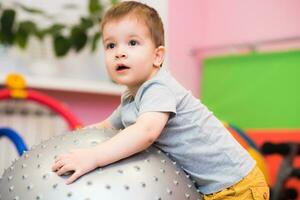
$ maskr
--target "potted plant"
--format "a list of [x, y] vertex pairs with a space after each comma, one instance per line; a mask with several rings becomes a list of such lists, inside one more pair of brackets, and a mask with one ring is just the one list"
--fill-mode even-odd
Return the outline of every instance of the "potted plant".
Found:
[[[72, 49], [79, 53], [85, 47], [89, 46], [91, 51], [94, 52], [97, 48], [98, 41], [101, 36], [101, 33], [99, 29], [99, 25], [105, 6], [100, 0], [89, 0], [88, 5], [88, 11], [86, 16], [81, 16], [79, 20], [76, 24], [70, 25], [59, 23], [54, 23], [47, 27], [41, 28], [34, 20], [17, 20], [18, 12], [21, 10], [31, 15], [39, 15], [49, 19], [51, 22], [51, 16], [48, 15], [46, 11], [39, 9], [26, 6], [20, 3], [15, 2], [13, 8], [5, 8], [0, 2], [0, 44], [7, 46], [17, 46], [22, 49], [26, 49], [30, 37], [35, 37], [42, 41], [43, 41], [45, 37], [51, 37], [54, 53], [58, 57], [62, 57], [68, 54], [68, 52]], [[76, 4], [66, 4], [63, 9], [76, 9]], [[118, 0], [110, 0], [110, 4], [114, 4], [118, 2]]]

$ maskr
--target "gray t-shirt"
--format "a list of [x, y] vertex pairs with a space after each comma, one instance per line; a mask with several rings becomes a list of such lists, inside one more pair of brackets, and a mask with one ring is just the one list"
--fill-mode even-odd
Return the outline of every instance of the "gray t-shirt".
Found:
[[250, 172], [255, 165], [255, 162], [247, 152], [232, 136], [218, 119], [196, 98], [176, 81], [166, 69], [161, 68], [157, 74], [151, 79], [145, 82], [138, 90], [135, 97], [123, 95], [119, 106], [108, 119], [114, 127], [118, 129], [123, 129], [135, 123], [139, 115], [143, 113], [152, 111], [161, 112], [171, 112], [170, 117], [164, 129], [154, 145], [163, 151], [168, 153], [171, 158], [179, 163], [182, 167], [196, 182], [200, 191], [204, 194], [208, 194], [222, 190], [238, 182]]

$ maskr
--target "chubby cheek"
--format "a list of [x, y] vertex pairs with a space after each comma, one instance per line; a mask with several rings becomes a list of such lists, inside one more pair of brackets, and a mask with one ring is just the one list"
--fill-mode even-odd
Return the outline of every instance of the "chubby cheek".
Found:
[[106, 70], [110, 78], [114, 81], [115, 81], [115, 77], [114, 70], [113, 70], [111, 66], [110, 68], [110, 66], [106, 64]]
[[105, 61], [105, 65], [108, 66], [109, 65], [111, 60], [110, 55], [110, 54], [105, 52], [104, 57]]
[[105, 66], [107, 70], [107, 71], [111, 76], [111, 74], [113, 71], [113, 62], [112, 64], [111, 60], [107, 54], [105, 54]]
[[112, 65], [106, 65], [106, 68], [108, 73], [110, 77], [110, 78], [114, 80], [114, 69], [110, 66]]

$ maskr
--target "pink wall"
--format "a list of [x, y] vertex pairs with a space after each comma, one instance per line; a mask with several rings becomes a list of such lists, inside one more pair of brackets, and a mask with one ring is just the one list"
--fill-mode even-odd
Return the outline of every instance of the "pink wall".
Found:
[[[300, 35], [300, 28], [299, 24], [300, 14], [300, 0], [263, 0], [222, 0], [218, 1], [210, 0], [190, 0], [186, 1], [180, 0], [169, 0], [169, 17], [168, 38], [169, 50], [168, 48], [170, 69], [175, 76], [184, 86], [192, 91], [194, 95], [199, 96], [199, 85], [201, 74], [201, 61], [191, 55], [192, 49], [206, 46], [248, 42], [275, 38], [279, 38]], [[48, 94], [64, 102], [84, 124], [90, 124], [105, 119], [112, 112], [119, 102], [119, 96], [100, 95], [80, 93], [45, 91]]]
[[170, 69], [173, 73], [185, 87], [190, 89], [196, 96], [199, 96], [199, 85], [201, 74], [201, 61], [192, 56], [190, 52], [192, 49], [210, 46], [237, 43], [241, 43], [282, 38], [300, 35], [300, 28], [299, 24], [300, 14], [300, 0], [263, 0], [246, 0], [242, 1], [238, 0], [222, 0], [218, 1], [210, 0], [191, 0], [187, 1], [179, 0], [169, 0], [169, 51]]
[[[210, 46], [238, 43], [244, 43], [281, 38], [300, 36], [300, 0], [232, 0], [190, 0], [186, 1], [180, 0], [169, 0], [169, 51], [169, 67], [172, 72], [185, 87], [190, 89], [196, 96], [200, 96], [201, 66], [201, 59], [192, 56], [190, 52], [194, 48], [200, 48]], [[287, 138], [286, 133], [281, 130], [279, 134], [275, 134], [271, 138], [269, 134], [258, 134], [254, 137], [254, 133], [249, 134], [256, 143], [261, 144], [267, 141], [272, 141], [276, 142], [274, 136], [278, 136], [278, 142]], [[269, 170], [271, 183], [274, 183], [275, 178], [279, 165], [279, 161], [274, 159], [274, 156], [270, 156], [266, 159]], [[295, 182], [288, 182], [290, 187], [297, 188], [299, 194], [299, 180], [292, 179]], [[296, 134], [290, 134], [293, 141], [300, 137]]]

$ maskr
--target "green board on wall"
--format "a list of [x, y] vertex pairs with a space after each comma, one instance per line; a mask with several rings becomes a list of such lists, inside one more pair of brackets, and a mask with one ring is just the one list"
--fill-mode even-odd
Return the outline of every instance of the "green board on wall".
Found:
[[220, 119], [237, 125], [243, 128], [300, 128], [300, 51], [296, 51], [265, 53], [208, 58], [204, 60], [203, 69], [201, 99], [215, 114]]

